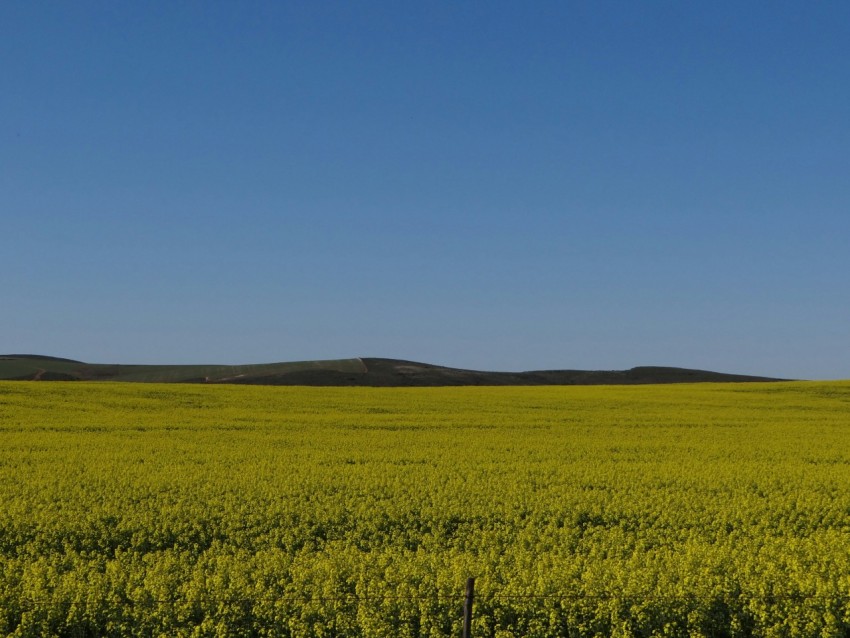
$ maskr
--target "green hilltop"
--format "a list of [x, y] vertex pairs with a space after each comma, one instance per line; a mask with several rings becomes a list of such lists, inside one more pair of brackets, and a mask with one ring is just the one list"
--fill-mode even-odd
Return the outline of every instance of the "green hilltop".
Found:
[[238, 365], [150, 365], [96, 364], [44, 355], [11, 354], [0, 356], [0, 380], [43, 381], [91, 381], [324, 386], [408, 387], [493, 385], [500, 386], [549, 385], [617, 385], [718, 382], [775, 381], [779, 379], [670, 367], [638, 367], [621, 371], [549, 370], [517, 372], [495, 372], [460, 369], [402, 360], [378, 358], [359, 358]]

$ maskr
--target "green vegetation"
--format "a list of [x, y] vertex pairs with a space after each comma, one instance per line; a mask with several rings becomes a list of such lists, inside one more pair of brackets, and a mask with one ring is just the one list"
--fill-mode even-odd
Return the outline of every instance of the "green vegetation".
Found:
[[518, 372], [495, 372], [467, 370], [401, 360], [368, 358], [287, 362], [235, 366], [219, 365], [129, 365], [95, 364], [35, 355], [0, 355], [0, 380], [71, 381], [75, 380], [98, 381], [165, 383], [217, 383], [263, 385], [405, 387], [474, 386], [659, 384], [667, 383], [780, 381], [777, 379], [667, 367], [638, 367], [622, 371], [551, 370]]
[[475, 638], [522, 636], [845, 636], [850, 634], [850, 382], [666, 386], [372, 389], [6, 382], [0, 389], [0, 632], [13, 636], [458, 636], [465, 577], [476, 576]]
[[361, 375], [366, 371], [363, 362], [359, 359], [324, 360], [243, 365], [132, 365], [90, 364], [77, 361], [47, 357], [20, 355], [0, 355], [0, 380], [105, 380], [119, 382], [183, 383], [188, 382], [229, 383], [274, 381], [278, 377], [320, 373]]

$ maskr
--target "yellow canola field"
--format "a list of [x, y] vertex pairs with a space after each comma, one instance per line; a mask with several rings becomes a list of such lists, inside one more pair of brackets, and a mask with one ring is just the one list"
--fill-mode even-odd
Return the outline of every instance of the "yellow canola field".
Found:
[[0, 636], [143, 636], [426, 637], [460, 636], [464, 580], [476, 577], [473, 634], [476, 638], [622, 636], [847, 636], [850, 632], [850, 383], [713, 384], [622, 387], [541, 387], [385, 389], [0, 382]]

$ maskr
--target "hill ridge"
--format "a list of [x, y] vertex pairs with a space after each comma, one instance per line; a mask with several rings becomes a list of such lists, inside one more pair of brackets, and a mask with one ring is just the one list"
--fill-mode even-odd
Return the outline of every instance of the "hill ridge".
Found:
[[396, 387], [572, 385], [624, 385], [714, 382], [765, 382], [786, 380], [769, 377], [724, 373], [687, 368], [656, 366], [639, 366], [624, 370], [534, 370], [518, 372], [486, 371], [451, 367], [400, 359], [361, 357], [346, 359], [299, 361], [238, 365], [185, 365], [92, 364], [70, 359], [40, 355], [9, 355], [0, 355], [0, 380], [41, 381], [105, 381], [266, 385], [345, 386]]

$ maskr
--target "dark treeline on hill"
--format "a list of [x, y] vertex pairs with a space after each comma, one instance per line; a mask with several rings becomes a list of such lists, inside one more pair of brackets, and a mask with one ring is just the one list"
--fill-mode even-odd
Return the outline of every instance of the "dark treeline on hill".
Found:
[[662, 384], [675, 383], [776, 381], [780, 379], [669, 367], [637, 367], [622, 371], [549, 370], [518, 372], [492, 372], [460, 369], [401, 360], [378, 358], [363, 358], [243, 365], [140, 365], [92, 364], [55, 357], [13, 354], [0, 356], [0, 380], [164, 382], [169, 383], [216, 383], [268, 385], [407, 387], [451, 386], [594, 385]]

